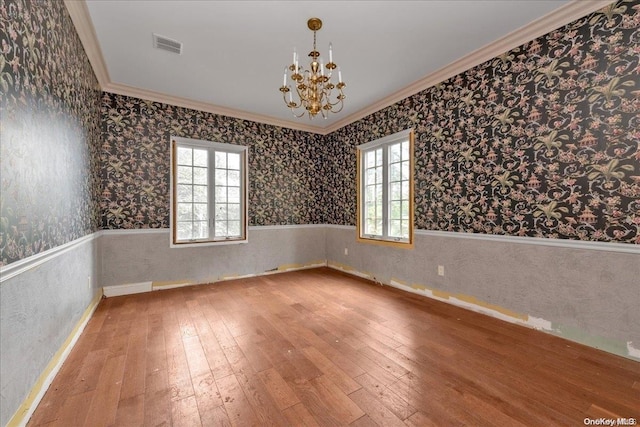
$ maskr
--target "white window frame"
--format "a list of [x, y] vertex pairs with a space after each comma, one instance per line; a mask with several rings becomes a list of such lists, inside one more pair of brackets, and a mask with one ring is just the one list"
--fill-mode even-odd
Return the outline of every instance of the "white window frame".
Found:
[[[248, 243], [248, 150], [247, 146], [172, 136], [170, 140], [170, 166], [170, 247], [175, 248]], [[193, 148], [203, 148], [209, 150], [207, 174], [208, 178], [208, 194], [209, 230], [214, 229], [215, 187], [213, 183], [215, 172], [215, 151], [240, 154], [240, 174], [241, 180], [240, 185], [241, 235], [237, 237], [227, 237], [223, 238], [211, 236], [205, 239], [189, 240], [177, 240], [177, 187], [176, 183], [177, 177], [177, 146], [183, 146]]]
[[[357, 242], [370, 243], [406, 248], [413, 248], [414, 240], [414, 193], [413, 189], [414, 183], [414, 134], [413, 129], [409, 129], [357, 146]], [[405, 141], [409, 141], [409, 213], [408, 238], [389, 237], [389, 213], [390, 209], [389, 196], [390, 189], [389, 174], [388, 147]], [[364, 205], [365, 201], [364, 192], [366, 167], [364, 161], [366, 153], [383, 148], [383, 208], [383, 235], [368, 235], [364, 233], [366, 209]]]

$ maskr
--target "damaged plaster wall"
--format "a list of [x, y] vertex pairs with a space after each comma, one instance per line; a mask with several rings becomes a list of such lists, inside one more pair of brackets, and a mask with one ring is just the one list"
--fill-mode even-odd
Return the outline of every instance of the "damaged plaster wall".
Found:
[[183, 248], [169, 248], [169, 229], [153, 230], [104, 231], [100, 241], [101, 248], [103, 255], [102, 264], [101, 286], [110, 286], [144, 282], [175, 282], [187, 284], [209, 283], [224, 279], [252, 275], [260, 275], [274, 271], [301, 268], [325, 264], [325, 225], [311, 226], [250, 227], [248, 235], [249, 243]]
[[[629, 247], [627, 252], [616, 252], [589, 248], [589, 244], [584, 244], [585, 249], [573, 247], [532, 244], [514, 237], [512, 242], [473, 238], [447, 233], [440, 235], [427, 235], [417, 232], [413, 251], [355, 242], [355, 227], [329, 227], [326, 232], [328, 266], [364, 276], [384, 284], [391, 284], [420, 294], [439, 297], [453, 303], [452, 298], [472, 302], [467, 308], [488, 312], [482, 308], [490, 308], [496, 317], [542, 329], [569, 339], [626, 357], [633, 356], [633, 348], [640, 348], [640, 321], [639, 262], [640, 248]], [[437, 275], [439, 265], [444, 266], [445, 276]], [[343, 254], [346, 247], [349, 255]]]

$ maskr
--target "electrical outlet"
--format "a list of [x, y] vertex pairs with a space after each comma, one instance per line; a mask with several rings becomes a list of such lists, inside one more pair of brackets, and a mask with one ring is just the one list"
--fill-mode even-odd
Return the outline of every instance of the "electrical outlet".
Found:
[[348, 248], [345, 247], [344, 250], [344, 255], [347, 255], [348, 257]]
[[445, 275], [444, 270], [444, 266], [442, 265], [438, 265], [438, 269], [437, 271], [439, 276], [443, 276]]

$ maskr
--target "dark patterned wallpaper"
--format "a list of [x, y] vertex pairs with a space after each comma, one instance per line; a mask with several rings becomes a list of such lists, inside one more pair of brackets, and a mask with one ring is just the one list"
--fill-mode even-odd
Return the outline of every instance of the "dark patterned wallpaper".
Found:
[[99, 227], [99, 209], [96, 199], [99, 193], [98, 152], [100, 137], [100, 94], [97, 81], [66, 9], [62, 1], [3, 0], [0, 4], [0, 85], [1, 92], [0, 163], [0, 265], [5, 265], [92, 233]]
[[245, 145], [249, 146], [249, 225], [309, 224], [325, 222], [321, 201], [325, 177], [322, 172], [322, 137], [314, 134], [207, 113], [129, 97], [105, 93], [102, 101], [103, 139], [101, 154], [101, 174], [104, 185], [101, 196], [102, 228], [169, 228], [170, 135]]
[[332, 153], [326, 166], [333, 197], [329, 204], [327, 221], [334, 224], [355, 225], [355, 146], [409, 127], [416, 129], [416, 225], [419, 229], [631, 243], [640, 244], [640, 1], [619, 2], [502, 55], [330, 134], [327, 143]]
[[636, 243], [640, 243], [640, 12], [639, 1], [623, 1], [522, 46], [337, 131], [327, 137], [110, 94], [102, 95], [63, 2], [7, 0], [0, 5], [0, 86], [2, 90], [0, 240], [0, 262], [2, 266], [86, 235], [99, 228], [168, 227], [169, 135], [174, 135], [250, 145], [250, 225], [326, 223], [355, 224], [355, 145], [410, 127], [416, 128], [416, 226], [422, 229]]

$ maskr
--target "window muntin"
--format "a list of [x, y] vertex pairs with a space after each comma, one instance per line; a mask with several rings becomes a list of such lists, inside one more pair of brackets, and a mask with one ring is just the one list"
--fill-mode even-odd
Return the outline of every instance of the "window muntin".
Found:
[[172, 246], [208, 243], [229, 243], [246, 241], [247, 219], [246, 192], [247, 172], [246, 147], [242, 146], [174, 137], [172, 141], [172, 200], [171, 204]]
[[404, 245], [413, 243], [413, 199], [412, 195], [413, 179], [413, 134], [410, 129], [363, 145], [358, 147], [358, 186], [359, 190], [358, 205], [358, 240], [380, 241]]

